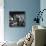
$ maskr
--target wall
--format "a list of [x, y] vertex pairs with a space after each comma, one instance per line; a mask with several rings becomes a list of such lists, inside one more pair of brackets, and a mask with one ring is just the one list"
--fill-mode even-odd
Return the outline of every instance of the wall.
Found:
[[1, 0], [0, 3], [0, 42], [4, 41], [4, 10], [3, 6], [4, 6], [3, 4], [3, 0]]
[[[34, 17], [38, 16], [36, 15], [36, 11], [37, 13], [40, 9], [40, 0], [4, 0], [4, 36], [5, 40], [10, 41], [17, 41], [21, 38], [25, 36], [30, 30], [31, 32], [32, 25], [34, 22], [33, 21]], [[25, 17], [26, 16], [25, 18], [26, 22], [25, 20], [26, 26], [24, 27], [18, 27], [10, 28], [9, 25], [9, 11], [25, 11], [26, 13]]]
[[[40, 3], [40, 7], [41, 11], [44, 9], [46, 9], [46, 0], [41, 0]], [[44, 20], [43, 19], [43, 23], [41, 20], [40, 25], [46, 26], [46, 11], [44, 11], [42, 16]]]

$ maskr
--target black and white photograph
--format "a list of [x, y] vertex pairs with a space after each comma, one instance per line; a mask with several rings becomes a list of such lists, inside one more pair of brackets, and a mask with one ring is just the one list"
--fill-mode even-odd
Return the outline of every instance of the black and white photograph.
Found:
[[25, 12], [23, 11], [10, 11], [9, 14], [9, 26], [12, 27], [24, 27], [25, 25]]

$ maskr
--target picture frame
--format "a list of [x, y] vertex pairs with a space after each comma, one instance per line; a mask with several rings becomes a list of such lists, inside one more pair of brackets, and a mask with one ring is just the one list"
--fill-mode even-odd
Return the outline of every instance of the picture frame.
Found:
[[25, 27], [25, 11], [10, 11], [9, 14], [9, 26], [12, 27]]

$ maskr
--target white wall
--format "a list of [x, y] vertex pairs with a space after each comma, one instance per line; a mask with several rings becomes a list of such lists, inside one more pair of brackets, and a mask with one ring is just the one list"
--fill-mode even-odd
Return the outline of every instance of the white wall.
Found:
[[0, 42], [4, 41], [4, 10], [3, 6], [4, 6], [3, 0], [0, 0]]
[[[44, 9], [46, 9], [46, 0], [40, 0], [40, 7], [41, 11]], [[40, 23], [41, 25], [46, 26], [46, 11], [44, 11], [43, 14], [42, 18], [43, 16], [43, 23], [41, 20]]]

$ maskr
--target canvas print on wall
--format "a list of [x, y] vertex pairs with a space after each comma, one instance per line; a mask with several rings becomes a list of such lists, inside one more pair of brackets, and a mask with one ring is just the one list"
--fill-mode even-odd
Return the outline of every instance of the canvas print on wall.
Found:
[[10, 11], [9, 14], [9, 26], [12, 27], [24, 27], [25, 25], [25, 11]]

